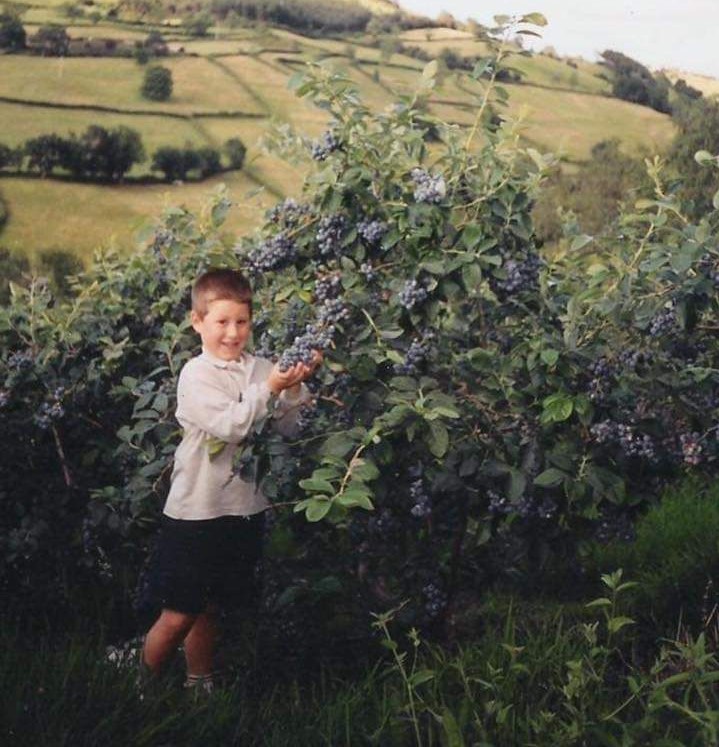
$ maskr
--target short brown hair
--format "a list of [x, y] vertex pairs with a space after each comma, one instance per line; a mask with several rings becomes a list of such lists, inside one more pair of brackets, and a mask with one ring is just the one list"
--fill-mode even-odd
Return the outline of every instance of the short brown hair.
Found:
[[205, 271], [195, 282], [192, 289], [192, 309], [202, 318], [207, 312], [209, 303], [216, 300], [231, 300], [248, 305], [251, 314], [252, 310], [252, 289], [249, 282], [242, 273], [236, 270], [216, 268]]

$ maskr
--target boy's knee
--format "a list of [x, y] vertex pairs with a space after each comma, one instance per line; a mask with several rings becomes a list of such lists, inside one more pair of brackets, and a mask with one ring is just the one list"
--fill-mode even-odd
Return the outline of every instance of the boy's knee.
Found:
[[162, 613], [161, 619], [164, 626], [171, 632], [178, 635], [188, 632], [196, 620], [198, 615], [165, 609]]

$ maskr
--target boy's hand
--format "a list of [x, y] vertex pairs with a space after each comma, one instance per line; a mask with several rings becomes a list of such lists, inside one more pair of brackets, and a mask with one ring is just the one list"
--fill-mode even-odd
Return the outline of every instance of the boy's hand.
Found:
[[272, 393], [277, 394], [286, 389], [298, 389], [300, 383], [311, 376], [323, 360], [322, 354], [318, 351], [313, 351], [313, 359], [309, 364], [299, 363], [285, 371], [281, 371], [276, 364], [268, 376], [268, 385]]

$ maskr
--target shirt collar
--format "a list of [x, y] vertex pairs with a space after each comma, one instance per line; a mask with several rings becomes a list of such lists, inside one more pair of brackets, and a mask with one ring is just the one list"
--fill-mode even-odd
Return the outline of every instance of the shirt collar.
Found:
[[218, 368], [233, 371], [240, 371], [244, 369], [248, 359], [248, 353], [243, 352], [239, 360], [237, 361], [226, 361], [215, 356], [210, 353], [203, 347], [201, 357], [209, 362]]

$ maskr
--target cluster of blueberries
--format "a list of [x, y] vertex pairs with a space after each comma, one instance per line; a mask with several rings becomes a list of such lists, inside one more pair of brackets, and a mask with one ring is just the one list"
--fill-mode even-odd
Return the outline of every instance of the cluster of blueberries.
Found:
[[57, 387], [51, 394], [49, 400], [42, 402], [33, 417], [36, 425], [42, 430], [48, 430], [54, 422], [61, 419], [65, 414], [65, 410], [61, 403], [66, 390], [62, 387]]
[[293, 240], [283, 231], [263, 241], [259, 246], [252, 249], [248, 256], [248, 266], [252, 274], [259, 274], [263, 272], [280, 269], [289, 265], [294, 261], [297, 255], [297, 249]]
[[339, 273], [335, 273], [317, 279], [315, 283], [314, 294], [316, 300], [320, 303], [336, 298], [342, 290], [342, 280]]
[[415, 279], [407, 280], [399, 295], [399, 300], [401, 305], [408, 310], [410, 310], [428, 298], [428, 290]]
[[549, 520], [553, 518], [558, 509], [556, 502], [553, 498], [547, 497], [540, 501], [529, 495], [524, 495], [516, 501], [512, 501], [494, 491], [490, 490], [487, 494], [489, 498], [488, 509], [491, 515], [496, 516], [515, 514], [525, 519], [535, 517], [544, 520]]
[[530, 252], [524, 260], [509, 259], [504, 262], [503, 267], [508, 277], [501, 279], [495, 279], [494, 284], [497, 289], [507, 295], [511, 295], [519, 292], [534, 290], [537, 286], [541, 261], [539, 257], [536, 253]]
[[8, 357], [7, 364], [8, 369], [12, 371], [25, 371], [33, 367], [34, 363], [33, 355], [28, 351], [15, 351]]
[[311, 215], [312, 211], [311, 207], [305, 203], [298, 203], [294, 198], [288, 198], [272, 207], [268, 213], [268, 218], [271, 222], [284, 225], [287, 227], [293, 227], [299, 224], [300, 220], [305, 217]]
[[371, 262], [366, 262], [361, 264], [359, 271], [363, 276], [368, 283], [373, 282], [377, 276], [377, 272]]
[[325, 350], [332, 342], [335, 327], [320, 327], [316, 325], [307, 325], [303, 333], [296, 336], [292, 344], [284, 350], [279, 359], [279, 367], [281, 371], [285, 371], [300, 363], [311, 364], [315, 350]]
[[431, 349], [431, 344], [432, 334], [427, 334], [420, 338], [415, 338], [410, 345], [403, 362], [394, 364], [393, 370], [397, 375], [412, 376], [418, 374], [422, 366], [429, 356]]
[[437, 583], [429, 583], [423, 587], [422, 592], [426, 600], [425, 606], [425, 610], [430, 618], [435, 618], [439, 616], [447, 606], [448, 601], [447, 596]]
[[653, 337], [658, 337], [668, 334], [677, 328], [677, 318], [675, 309], [671, 307], [664, 309], [656, 314], [649, 325], [649, 334]]
[[637, 434], [631, 426], [607, 419], [591, 426], [590, 433], [598, 444], [617, 444], [627, 457], [639, 457], [651, 461], [655, 461], [657, 457], [654, 441], [648, 434]]
[[410, 174], [414, 187], [414, 198], [417, 202], [433, 204], [438, 204], [442, 202], [446, 195], [447, 190], [446, 183], [442, 175], [436, 174], [430, 174], [427, 170], [419, 168], [413, 168]]
[[330, 130], [326, 130], [318, 140], [314, 140], [310, 145], [310, 152], [313, 160], [320, 161], [324, 161], [332, 153], [338, 150], [341, 146], [341, 142], [335, 133]]
[[422, 478], [418, 478], [410, 485], [410, 497], [413, 502], [410, 512], [413, 517], [421, 519], [430, 517], [432, 513], [432, 500], [425, 490]]
[[377, 246], [383, 239], [387, 231], [387, 224], [382, 221], [376, 220], [364, 220], [359, 223], [357, 227], [357, 231], [359, 235], [365, 243], [371, 246]]
[[325, 216], [320, 220], [316, 236], [316, 240], [320, 255], [325, 257], [332, 256], [340, 256], [342, 253], [342, 243], [347, 227], [347, 219], [341, 214], [337, 213], [332, 215]]

